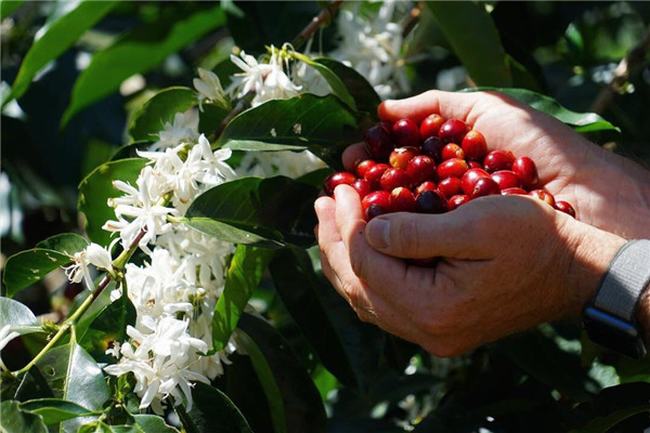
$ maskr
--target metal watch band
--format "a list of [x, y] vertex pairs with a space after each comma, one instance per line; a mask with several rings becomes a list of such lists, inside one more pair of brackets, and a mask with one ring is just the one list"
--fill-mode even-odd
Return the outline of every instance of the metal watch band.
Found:
[[638, 302], [643, 292], [650, 282], [650, 240], [633, 240], [626, 243], [619, 251], [612, 261], [595, 298], [593, 305], [599, 309], [629, 322], [635, 323], [634, 318]]

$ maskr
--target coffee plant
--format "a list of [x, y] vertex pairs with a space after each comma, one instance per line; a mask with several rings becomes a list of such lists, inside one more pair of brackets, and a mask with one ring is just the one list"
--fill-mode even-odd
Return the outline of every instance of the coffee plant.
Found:
[[[533, 162], [524, 156], [490, 151], [479, 133], [432, 115], [420, 125], [396, 122], [391, 133], [405, 150], [384, 149], [376, 112], [381, 99], [408, 96], [433, 87], [459, 91], [496, 90], [559, 119], [596, 143], [638, 158], [648, 158], [650, 10], [640, 3], [382, 2], [130, 2], [81, 0], [52, 2], [2, 1], [2, 173], [0, 177], [2, 252], [0, 431], [8, 433], [75, 432], [257, 432], [640, 432], [650, 425], [650, 362], [632, 360], [589, 343], [577, 322], [548, 324], [454, 358], [440, 358], [361, 321], [322, 275], [314, 234], [313, 200], [340, 183], [353, 184], [374, 200], [366, 209], [450, 206], [445, 199], [465, 195], [451, 204], [512, 187], [525, 194], [537, 181]], [[364, 138], [378, 159], [357, 167], [357, 174], [340, 174], [342, 150]], [[442, 198], [419, 173], [444, 160], [437, 170], [468, 170], [476, 177], [438, 186], [450, 194]], [[412, 142], [419, 129], [423, 138], [447, 134], [455, 144]], [[412, 193], [397, 176], [408, 170], [420, 180]], [[373, 193], [371, 189], [390, 189], [395, 197]], [[556, 203], [558, 209], [571, 214], [572, 205]], [[374, 169], [379, 183], [366, 182]], [[425, 156], [408, 153], [414, 144]]]

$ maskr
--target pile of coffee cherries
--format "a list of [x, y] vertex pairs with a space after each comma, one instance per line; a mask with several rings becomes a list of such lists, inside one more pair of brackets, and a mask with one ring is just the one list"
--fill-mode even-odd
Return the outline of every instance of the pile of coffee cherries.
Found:
[[351, 185], [361, 196], [364, 216], [367, 222], [378, 215], [394, 212], [443, 213], [454, 209], [476, 198], [489, 195], [528, 195], [536, 197], [558, 210], [575, 217], [575, 210], [567, 201], [556, 201], [551, 193], [540, 187], [536, 164], [527, 156], [517, 157], [507, 150], [489, 150], [485, 138], [479, 131], [469, 128], [465, 122], [457, 119], [446, 119], [437, 114], [431, 114], [419, 124], [410, 119], [401, 119], [392, 124], [381, 122], [368, 129], [365, 135], [365, 146], [370, 159], [358, 162], [354, 172], [339, 172], [331, 175], [324, 181], [325, 194], [332, 195], [335, 187], [341, 184]]

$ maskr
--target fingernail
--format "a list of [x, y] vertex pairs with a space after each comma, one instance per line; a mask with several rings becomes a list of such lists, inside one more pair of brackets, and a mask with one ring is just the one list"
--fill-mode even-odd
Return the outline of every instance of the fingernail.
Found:
[[385, 248], [389, 246], [389, 236], [390, 224], [389, 220], [377, 218], [372, 220], [366, 227], [366, 237], [369, 243], [373, 246], [377, 248]]

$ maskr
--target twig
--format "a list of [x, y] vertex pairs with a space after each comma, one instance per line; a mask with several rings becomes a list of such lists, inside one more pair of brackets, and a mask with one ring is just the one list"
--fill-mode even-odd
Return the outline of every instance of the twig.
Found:
[[334, 0], [325, 7], [321, 11], [294, 39], [291, 44], [295, 50], [299, 49], [306, 41], [310, 39], [315, 32], [320, 29], [320, 27], [329, 23], [333, 18], [335, 13], [342, 4], [342, 0]]
[[422, 13], [422, 6], [419, 2], [410, 10], [409, 15], [406, 19], [403, 29], [402, 34], [403, 38], [404, 37], [408, 36], [418, 22]]

